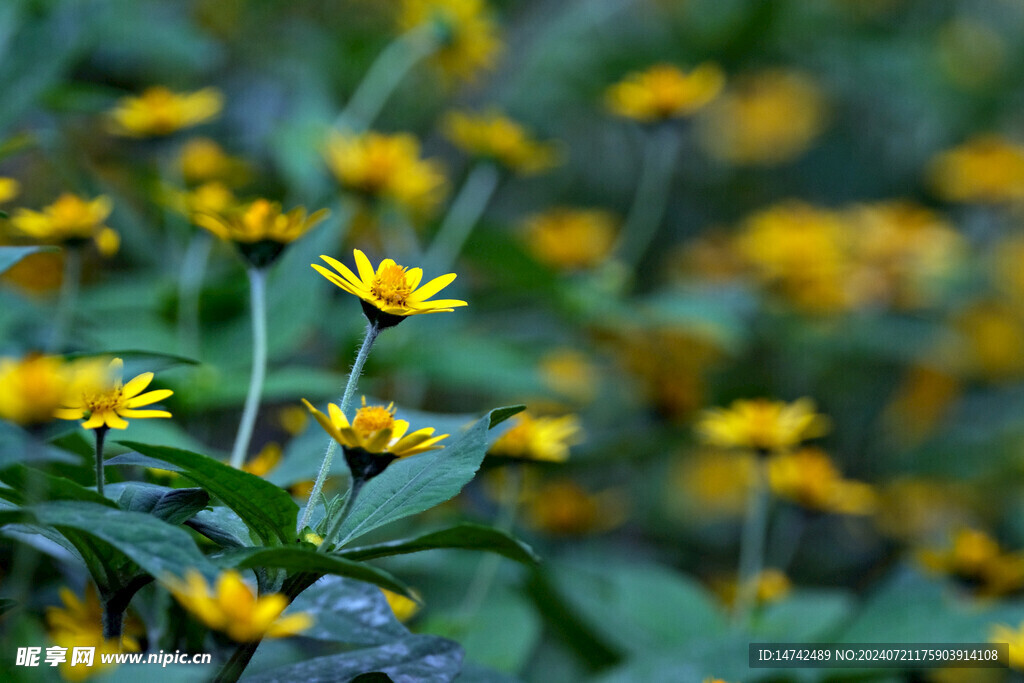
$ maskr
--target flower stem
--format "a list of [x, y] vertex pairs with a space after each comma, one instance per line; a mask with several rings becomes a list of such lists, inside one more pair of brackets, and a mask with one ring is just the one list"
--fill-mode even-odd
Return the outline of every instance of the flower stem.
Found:
[[768, 513], [769, 493], [766, 477], [766, 464], [760, 456], [755, 465], [754, 481], [748, 504], [748, 508], [741, 539], [738, 579], [734, 616], [738, 624], [742, 626], [746, 624], [751, 610], [756, 601], [758, 586], [758, 578], [762, 569]]
[[95, 461], [96, 483], [97, 491], [102, 497], [104, 494], [105, 475], [104, 468], [103, 455], [105, 436], [109, 428], [106, 426], [100, 426], [94, 430], [96, 447], [95, 450]]
[[622, 261], [635, 267], [645, 254], [661, 223], [667, 204], [675, 162], [679, 152], [681, 138], [677, 129], [673, 127], [662, 127], [651, 132], [646, 142], [642, 171], [632, 206], [623, 226], [617, 251]]
[[82, 252], [79, 246], [69, 246], [64, 249], [64, 267], [62, 281], [48, 350], [52, 352], [60, 351], [67, 333], [76, 307], [80, 285], [82, 264]]
[[500, 180], [499, 169], [492, 163], [479, 163], [469, 173], [443, 221], [427, 252], [426, 261], [442, 271], [450, 267], [458, 256], [471, 233], [487, 206]]
[[[372, 346], [380, 332], [380, 328], [375, 323], [370, 323], [367, 327], [365, 336], [350, 372], [340, 405], [341, 412], [346, 416], [360, 376]], [[337, 442], [332, 437], [328, 443], [322, 464], [302, 515], [297, 527], [297, 533], [301, 533], [309, 522], [313, 507], [320, 495], [338, 446]]]
[[181, 264], [178, 293], [179, 298], [178, 321], [179, 340], [183, 353], [195, 357], [200, 356], [200, 295], [210, 252], [213, 243], [210, 237], [197, 231], [192, 237]]
[[370, 127], [397, 86], [414, 66], [437, 49], [437, 43], [428, 24], [411, 30], [392, 41], [378, 56], [366, 73], [344, 109], [335, 120], [335, 127], [360, 132]]
[[258, 410], [265, 376], [267, 359], [266, 304], [266, 275], [263, 270], [255, 267], [248, 267], [250, 285], [253, 334], [253, 360], [250, 384], [238, 430], [232, 452], [230, 463], [234, 468], [241, 468], [247, 454]]
[[354, 477], [351, 482], [350, 491], [343, 507], [324, 534], [322, 543], [318, 547], [318, 551], [325, 552], [334, 543], [334, 538], [340, 531], [345, 520], [348, 516], [353, 506], [355, 500], [367, 480], [360, 477]]
[[214, 679], [215, 683], [235, 683], [239, 679], [260, 645], [261, 640], [239, 644], [229, 660], [223, 666]]

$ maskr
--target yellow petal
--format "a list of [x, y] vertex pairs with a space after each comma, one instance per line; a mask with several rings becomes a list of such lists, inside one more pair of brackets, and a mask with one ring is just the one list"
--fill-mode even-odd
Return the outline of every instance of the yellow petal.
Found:
[[173, 416], [170, 412], [162, 410], [135, 410], [122, 408], [117, 411], [118, 414], [126, 418], [170, 418]]
[[128, 408], [134, 408], [149, 405], [163, 400], [174, 394], [172, 390], [154, 390], [125, 401], [123, 405]]
[[341, 262], [336, 259], [325, 255], [319, 257], [332, 267], [354, 287], [358, 289], [365, 289], [372, 280], [364, 283], [346, 266]]
[[371, 263], [364, 253], [360, 250], [354, 248], [353, 252], [360, 278], [365, 285], [368, 286], [375, 280], [375, 274]]
[[411, 294], [408, 299], [408, 303], [415, 303], [422, 302], [443, 289], [456, 279], [457, 275], [453, 272], [433, 279]]
[[122, 395], [126, 398], [130, 398], [134, 397], [143, 391], [151, 382], [154, 376], [153, 372], [148, 372], [139, 375], [123, 386]]

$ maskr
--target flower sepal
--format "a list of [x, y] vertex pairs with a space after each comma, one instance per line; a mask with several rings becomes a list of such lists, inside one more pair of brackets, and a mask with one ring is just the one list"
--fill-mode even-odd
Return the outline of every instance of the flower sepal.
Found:
[[281, 255], [287, 245], [272, 239], [264, 239], [259, 241], [250, 243], [240, 242], [236, 242], [236, 247], [245, 260], [253, 266], [261, 269], [269, 266]]
[[370, 324], [381, 330], [396, 326], [404, 320], [406, 316], [387, 313], [364, 300], [360, 300], [361, 305], [365, 316]]
[[384, 471], [391, 463], [399, 458], [391, 453], [371, 453], [361, 448], [343, 446], [344, 456], [352, 477], [352, 496], [356, 493], [361, 486]]

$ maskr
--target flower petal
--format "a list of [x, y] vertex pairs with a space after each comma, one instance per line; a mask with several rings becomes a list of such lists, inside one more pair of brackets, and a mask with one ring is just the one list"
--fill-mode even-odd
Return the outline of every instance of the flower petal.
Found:
[[123, 386], [122, 392], [122, 396], [129, 399], [138, 395], [149, 385], [154, 377], [154, 373], [148, 372], [137, 376]]
[[121, 416], [127, 418], [170, 418], [173, 416], [170, 412], [162, 410], [135, 410], [122, 408], [116, 412]]
[[128, 408], [136, 408], [156, 403], [173, 395], [173, 390], [154, 390], [127, 400], [122, 403], [123, 407]]
[[375, 273], [371, 263], [366, 255], [360, 250], [354, 248], [353, 252], [359, 275], [362, 282], [368, 287], [371, 285], [375, 278]]
[[431, 280], [410, 295], [408, 300], [409, 304], [422, 302], [443, 289], [456, 279], [457, 275], [454, 273], [450, 273]]
[[[336, 259], [322, 254], [320, 258], [326, 262], [351, 284], [355, 287], [363, 289], [367, 288], [368, 284], [363, 282], [346, 266], [341, 262]], [[320, 268], [315, 263], [313, 268]]]

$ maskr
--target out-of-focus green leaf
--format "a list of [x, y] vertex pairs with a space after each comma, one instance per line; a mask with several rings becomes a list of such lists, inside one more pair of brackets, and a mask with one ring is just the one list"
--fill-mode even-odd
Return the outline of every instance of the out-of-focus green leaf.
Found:
[[43, 252], [55, 252], [60, 250], [56, 247], [50, 246], [0, 246], [0, 274], [12, 267], [20, 261], [31, 254]]
[[150, 514], [170, 524], [181, 524], [205, 508], [209, 502], [209, 494], [201, 488], [192, 488], [176, 489], [137, 482], [128, 482], [122, 488], [117, 503], [122, 509]]
[[234, 551], [225, 556], [224, 560], [237, 568], [249, 568], [264, 567], [284, 569], [292, 573], [303, 572], [337, 575], [371, 583], [408, 597], [412, 597], [408, 587], [387, 572], [367, 564], [320, 552], [305, 547], [291, 546], [290, 547], [258, 548]]
[[305, 612], [314, 617], [313, 627], [303, 632], [303, 637], [347, 643], [353, 645], [381, 645], [407, 636], [409, 632], [396, 618], [382, 591], [374, 585], [340, 576], [329, 576], [323, 578], [298, 596], [284, 613]]
[[816, 637], [823, 637], [847, 617], [853, 607], [853, 600], [846, 592], [799, 590], [779, 601], [766, 605], [754, 620], [753, 629], [758, 637], [771, 638], [794, 642], [815, 642]]
[[463, 523], [453, 527], [414, 538], [394, 541], [340, 551], [341, 556], [355, 560], [366, 560], [395, 555], [411, 553], [435, 549], [461, 549], [487, 551], [496, 553], [528, 565], [534, 564], [540, 560], [529, 546], [500, 530], [472, 523]]
[[115, 503], [96, 492], [84, 487], [64, 477], [55, 476], [21, 465], [15, 465], [0, 471], [0, 480], [15, 491], [28, 497], [26, 503], [31, 504], [39, 500], [56, 500], [85, 501], [116, 508]]

